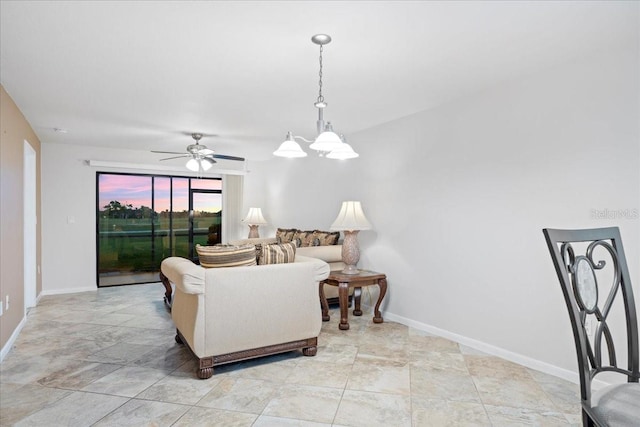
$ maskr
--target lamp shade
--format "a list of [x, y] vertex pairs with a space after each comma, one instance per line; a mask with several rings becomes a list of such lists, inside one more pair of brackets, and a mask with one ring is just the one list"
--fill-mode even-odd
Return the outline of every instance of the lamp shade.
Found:
[[341, 209], [336, 219], [333, 223], [330, 228], [333, 231], [345, 231], [366, 230], [370, 230], [372, 226], [365, 216], [362, 209], [360, 201], [343, 201]]
[[203, 170], [207, 171], [208, 170], [213, 166], [213, 162], [211, 159], [207, 158], [203, 158], [201, 159], [200, 160], [200, 165], [201, 165]]
[[201, 169], [205, 171], [209, 170], [213, 165], [214, 161], [208, 158], [191, 158], [186, 164], [187, 168], [192, 171], [197, 172]]
[[311, 149], [323, 152], [330, 152], [337, 148], [342, 142], [339, 136], [333, 130], [332, 126], [330, 122], [328, 122], [325, 127], [325, 129], [315, 140], [310, 146]]
[[345, 142], [343, 142], [325, 156], [328, 158], [333, 159], [349, 159], [359, 157], [359, 154], [355, 152], [349, 144]]
[[186, 167], [190, 170], [195, 172], [199, 171], [199, 162], [195, 158], [190, 158], [186, 164]]
[[268, 223], [264, 218], [262, 214], [261, 208], [251, 207], [247, 215], [243, 221], [244, 222], [250, 225], [263, 225]]
[[288, 158], [295, 158], [306, 157], [307, 153], [303, 151], [299, 144], [295, 140], [292, 132], [288, 132], [285, 140], [273, 154], [276, 156]]

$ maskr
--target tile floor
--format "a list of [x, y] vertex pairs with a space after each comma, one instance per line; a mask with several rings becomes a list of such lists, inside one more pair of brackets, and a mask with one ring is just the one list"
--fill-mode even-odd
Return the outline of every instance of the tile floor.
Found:
[[351, 330], [338, 331], [339, 314], [333, 308], [331, 321], [323, 324], [317, 356], [307, 358], [296, 352], [218, 367], [209, 380], [197, 380], [194, 360], [186, 348], [175, 343], [173, 324], [162, 300], [163, 288], [159, 283], [99, 289], [94, 292], [44, 297], [30, 312], [25, 326], [11, 351], [0, 366], [0, 424], [23, 426], [322, 426], [453, 426], [580, 425], [578, 387], [573, 384], [393, 322], [373, 325], [370, 312], [359, 318], [350, 316]]

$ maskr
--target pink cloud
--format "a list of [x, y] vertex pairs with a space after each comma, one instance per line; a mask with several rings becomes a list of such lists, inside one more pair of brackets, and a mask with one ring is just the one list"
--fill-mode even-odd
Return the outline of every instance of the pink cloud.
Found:
[[[152, 177], [148, 176], [105, 174], [100, 174], [99, 179], [99, 208], [101, 209], [114, 200], [124, 204], [131, 204], [135, 209], [144, 206], [151, 207], [152, 188]], [[156, 212], [161, 212], [169, 209], [170, 203], [171, 179], [163, 177], [156, 177], [154, 181], [155, 199], [154, 208]], [[188, 209], [188, 198], [189, 178], [173, 178], [173, 210], [182, 211]], [[192, 187], [200, 189], [221, 189], [221, 180], [192, 179]], [[212, 203], [206, 202], [206, 209], [218, 211], [221, 207], [217, 197], [211, 196]]]

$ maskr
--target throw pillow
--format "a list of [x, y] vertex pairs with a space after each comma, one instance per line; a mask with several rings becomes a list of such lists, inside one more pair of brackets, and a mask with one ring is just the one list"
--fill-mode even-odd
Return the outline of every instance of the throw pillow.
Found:
[[234, 245], [228, 245], [202, 246], [197, 243], [196, 248], [199, 257], [200, 265], [206, 268], [231, 267], [240, 266], [249, 266], [256, 265], [256, 250], [254, 245], [250, 244], [236, 246]]
[[291, 229], [287, 229], [277, 228], [276, 233], [277, 244], [278, 243], [287, 243], [292, 241], [294, 235], [297, 230], [295, 228]]
[[291, 241], [296, 243], [297, 247], [305, 247], [312, 246], [313, 240], [313, 231], [308, 231], [296, 230]]
[[291, 243], [277, 244], [279, 243], [271, 244], [263, 244], [261, 255], [259, 259], [259, 264], [262, 265], [273, 264], [290, 263], [294, 262], [295, 257], [296, 247], [294, 243], [290, 242]]
[[311, 242], [310, 246], [320, 246], [333, 245], [337, 244], [340, 236], [340, 232], [331, 232], [318, 230], [314, 230], [311, 238]]
[[256, 244], [255, 245], [255, 254], [256, 264], [258, 264], [262, 251], [262, 243], [258, 243]]

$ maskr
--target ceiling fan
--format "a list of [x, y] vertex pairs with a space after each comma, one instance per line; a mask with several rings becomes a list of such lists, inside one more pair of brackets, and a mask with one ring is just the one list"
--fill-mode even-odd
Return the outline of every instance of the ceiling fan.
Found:
[[231, 160], [238, 161], [244, 161], [246, 158], [220, 154], [216, 154], [214, 151], [199, 143], [203, 136], [201, 133], [192, 133], [191, 137], [195, 140], [195, 144], [188, 145], [186, 148], [186, 153], [162, 151], [151, 151], [152, 153], [171, 154], [176, 154], [176, 156], [160, 159], [161, 161], [185, 157], [191, 157], [186, 164], [187, 168], [195, 172], [210, 169], [213, 164], [217, 163], [215, 159]]

